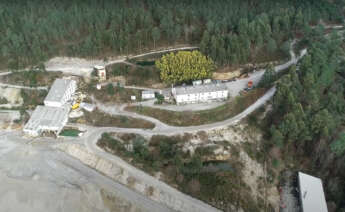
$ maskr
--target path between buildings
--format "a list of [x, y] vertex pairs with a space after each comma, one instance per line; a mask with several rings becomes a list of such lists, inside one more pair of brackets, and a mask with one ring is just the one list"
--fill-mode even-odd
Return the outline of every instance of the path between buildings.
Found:
[[26, 86], [14, 85], [12, 84], [0, 83], [0, 86], [3, 87], [7, 87], [20, 89], [35, 90], [48, 90], [48, 88], [49, 87], [45, 86], [32, 87]]

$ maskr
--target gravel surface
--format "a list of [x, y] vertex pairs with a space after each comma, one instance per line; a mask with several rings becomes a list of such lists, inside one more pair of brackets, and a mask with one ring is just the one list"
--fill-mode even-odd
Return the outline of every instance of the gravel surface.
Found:
[[[80, 58], [60, 57], [56, 57], [51, 59], [45, 63], [46, 70], [49, 71], [61, 71], [61, 72], [75, 75], [84, 76], [90, 76], [93, 69], [95, 65], [99, 65], [106, 66], [118, 63], [122, 63], [126, 61], [127, 57], [123, 56], [121, 56], [116, 58], [112, 58], [111, 57], [109, 61], [97, 60], [89, 60]], [[199, 47], [182, 47], [180, 48], [174, 48], [163, 50], [158, 51], [154, 51], [146, 53], [128, 57], [128, 59], [141, 57], [153, 54], [161, 53], [179, 50], [187, 50], [196, 49]]]
[[115, 194], [116, 198], [120, 199], [118, 209], [123, 205], [127, 207], [117, 211], [145, 211], [150, 212], [171, 211], [171, 210], [131, 190], [124, 186], [113, 181], [62, 152], [53, 149], [50, 145], [55, 143], [56, 140], [45, 139], [34, 141], [22, 138], [20, 133], [0, 131], [0, 179], [2, 183], [0, 189], [0, 201], [1, 211], [12, 212], [23, 211], [28, 212], [47, 211], [52, 212], [71, 211], [96, 212], [111, 211], [104, 203], [104, 200], [101, 194], [101, 190], [105, 190]]

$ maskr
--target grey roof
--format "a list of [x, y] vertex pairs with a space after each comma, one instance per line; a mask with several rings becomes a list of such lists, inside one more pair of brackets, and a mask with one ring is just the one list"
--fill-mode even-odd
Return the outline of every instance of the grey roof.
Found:
[[187, 94], [203, 93], [210, 92], [219, 91], [228, 90], [225, 84], [217, 83], [219, 84], [213, 83], [215, 84], [206, 84], [191, 86], [186, 86], [176, 87], [174, 88], [176, 93], [176, 95]]
[[75, 81], [74, 80], [64, 79], [56, 79], [53, 84], [49, 92], [44, 101], [49, 101], [60, 102], [67, 89], [71, 83], [75, 83]]
[[325, 199], [322, 183], [321, 179], [299, 172], [298, 175], [299, 182], [300, 196], [303, 212], [326, 212], [328, 211], [327, 206]]
[[143, 90], [142, 93], [142, 95], [147, 94], [154, 94], [154, 91], [152, 90]]
[[165, 89], [163, 90], [162, 90], [161, 94], [164, 96], [170, 97], [171, 95], [171, 89]]
[[36, 107], [29, 120], [26, 124], [24, 128], [24, 130], [39, 131], [43, 129], [52, 129], [52, 128], [60, 130], [64, 127], [64, 123], [63, 122], [68, 116], [68, 115], [70, 108], [68, 107], [56, 107], [42, 106], [40, 105]]

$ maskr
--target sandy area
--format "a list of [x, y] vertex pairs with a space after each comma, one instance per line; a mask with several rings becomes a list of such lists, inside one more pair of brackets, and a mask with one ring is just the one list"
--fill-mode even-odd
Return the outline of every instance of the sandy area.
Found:
[[7, 100], [9, 103], [10, 104], [22, 104], [23, 102], [23, 100], [21, 96], [20, 89], [14, 88], [6, 88], [0, 87], [0, 97], [7, 99]]
[[29, 212], [59, 212], [64, 211], [93, 212], [103, 212], [112, 211], [116, 212], [147, 211], [167, 211], [165, 208], [154, 202], [149, 200], [134, 192], [124, 186], [114, 182], [78, 161], [55, 149], [50, 146], [53, 142], [49, 139], [44, 142], [34, 142], [20, 138], [19, 133], [0, 131], [0, 181], [2, 182], [0, 188], [0, 203], [1, 211], [12, 212], [22, 211]]

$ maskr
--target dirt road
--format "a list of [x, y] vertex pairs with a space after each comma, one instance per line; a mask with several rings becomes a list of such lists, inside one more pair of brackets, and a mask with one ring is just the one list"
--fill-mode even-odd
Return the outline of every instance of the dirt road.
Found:
[[188, 47], [171, 48], [163, 50], [153, 51], [142, 54], [131, 56], [120, 56], [116, 58], [112, 58], [108, 61], [98, 60], [97, 59], [93, 60], [89, 60], [80, 58], [58, 57], [53, 58], [46, 62], [45, 65], [47, 71], [60, 71], [64, 73], [81, 76], [90, 76], [93, 69], [95, 65], [107, 66], [118, 63], [122, 63], [129, 59], [141, 57], [153, 54], [162, 53], [180, 50], [189, 50], [198, 49], [198, 47], [192, 46], [186, 46]]

